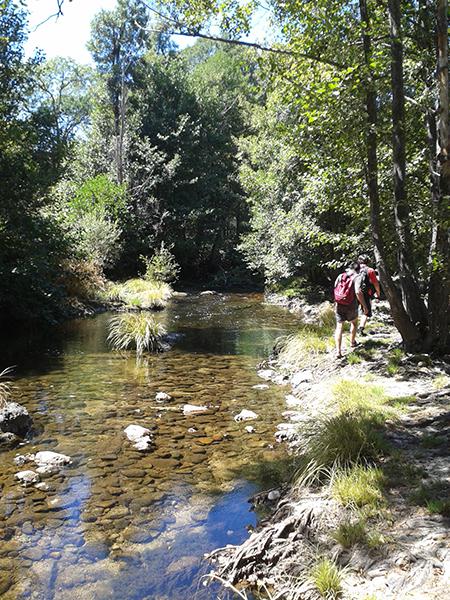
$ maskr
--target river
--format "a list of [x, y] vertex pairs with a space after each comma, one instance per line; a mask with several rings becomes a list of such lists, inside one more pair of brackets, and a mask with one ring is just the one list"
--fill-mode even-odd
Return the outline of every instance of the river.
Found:
[[[266, 390], [253, 387], [264, 382], [256, 374], [257, 363], [269, 353], [277, 336], [293, 331], [299, 319], [282, 309], [264, 304], [261, 294], [229, 294], [210, 296], [193, 295], [172, 300], [167, 309], [157, 315], [169, 332], [179, 334], [171, 351], [137, 360], [135, 354], [113, 352], [106, 343], [110, 314], [69, 322], [30, 343], [26, 337], [12, 340], [3, 351], [1, 368], [16, 364], [13, 399], [25, 405], [34, 417], [35, 433], [24, 447], [0, 453], [0, 596], [3, 600], [29, 598], [36, 600], [176, 600], [217, 598], [217, 589], [202, 585], [202, 577], [210, 569], [202, 555], [218, 546], [243, 542], [257, 518], [247, 501], [252, 494], [275, 485], [287, 474], [289, 458], [275, 442], [274, 432], [284, 406], [285, 387], [271, 385]], [[17, 453], [51, 450], [71, 456], [74, 463], [46, 480], [50, 491], [21, 487], [13, 478], [19, 468], [12, 462]], [[154, 428], [156, 449], [144, 454], [134, 449], [122, 432], [130, 423]], [[255, 433], [244, 431], [249, 422], [235, 423], [234, 416], [245, 408], [258, 413], [258, 419], [251, 422]], [[185, 417], [180, 407], [186, 403], [210, 406], [208, 413]], [[162, 407], [154, 401], [158, 390], [172, 395], [173, 402]]]

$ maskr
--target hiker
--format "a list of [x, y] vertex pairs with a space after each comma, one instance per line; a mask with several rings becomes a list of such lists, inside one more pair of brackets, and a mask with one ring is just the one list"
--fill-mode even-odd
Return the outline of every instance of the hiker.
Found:
[[[358, 262], [350, 264], [345, 272], [340, 274], [337, 278], [334, 285], [334, 291], [336, 322], [335, 338], [337, 358], [342, 358], [342, 346], [343, 326], [346, 321], [350, 322], [350, 342], [352, 348], [356, 347], [356, 336], [358, 320], [358, 306], [357, 295], [355, 289], [355, 281], [360, 270], [360, 266]], [[360, 301], [364, 301], [361, 291], [359, 291]]]
[[380, 299], [381, 293], [380, 284], [374, 269], [369, 266], [370, 258], [366, 255], [360, 255], [357, 260], [359, 267], [359, 274], [355, 281], [355, 292], [362, 291], [363, 302], [358, 294], [358, 298], [361, 309], [361, 317], [358, 332], [361, 336], [366, 335], [364, 331], [367, 321], [372, 315], [372, 310], [371, 303], [374, 296]]

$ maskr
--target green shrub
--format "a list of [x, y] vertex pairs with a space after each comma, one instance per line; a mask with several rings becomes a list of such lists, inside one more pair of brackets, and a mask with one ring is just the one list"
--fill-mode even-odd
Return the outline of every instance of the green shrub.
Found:
[[342, 595], [341, 571], [333, 562], [328, 559], [320, 559], [313, 567], [311, 571], [311, 579], [321, 596], [328, 599], [333, 599], [338, 598]]
[[161, 349], [161, 338], [166, 333], [164, 328], [152, 317], [140, 312], [141, 313], [126, 313], [112, 318], [109, 325], [109, 331], [108, 340], [114, 348], [120, 350], [135, 349], [139, 356], [145, 351], [156, 352]]
[[384, 476], [382, 470], [375, 467], [359, 465], [355, 465], [350, 467], [339, 469], [333, 477], [331, 484], [332, 496], [345, 506], [352, 505], [360, 508], [365, 506], [374, 509], [384, 502], [383, 496]]
[[144, 256], [140, 257], [144, 264], [145, 268], [144, 278], [148, 281], [155, 282], [169, 283], [175, 281], [178, 277], [180, 268], [169, 248], [166, 247], [162, 241], [160, 248], [156, 250], [152, 257], [148, 258]]

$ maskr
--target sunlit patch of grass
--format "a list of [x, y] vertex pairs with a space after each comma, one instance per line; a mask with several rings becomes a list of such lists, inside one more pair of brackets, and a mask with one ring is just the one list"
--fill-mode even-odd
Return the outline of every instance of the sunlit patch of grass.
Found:
[[161, 349], [161, 338], [166, 333], [164, 328], [154, 318], [149, 316], [144, 313], [125, 313], [111, 319], [109, 326], [109, 331], [108, 340], [114, 348], [119, 350], [134, 349], [139, 356], [145, 351], [156, 352]]
[[107, 293], [109, 300], [123, 302], [127, 305], [137, 307], [144, 309], [157, 310], [164, 309], [172, 294], [172, 289], [167, 283], [159, 282], [154, 282], [142, 279], [135, 278], [127, 281], [121, 284], [113, 284], [108, 288]]
[[398, 373], [401, 362], [405, 355], [402, 349], [398, 348], [390, 351], [387, 355], [387, 360], [386, 373], [392, 377]]
[[365, 520], [361, 519], [353, 521], [346, 521], [340, 524], [338, 528], [332, 534], [332, 538], [340, 544], [344, 548], [348, 549], [357, 544], [365, 544], [367, 540], [367, 526]]
[[352, 414], [358, 413], [363, 414], [370, 414], [372, 417], [380, 422], [384, 422], [385, 418], [395, 416], [396, 412], [390, 405], [391, 399], [386, 395], [382, 386], [364, 383], [353, 380], [342, 379], [333, 386], [333, 395], [338, 404], [340, 411]]
[[336, 325], [336, 317], [335, 310], [334, 306], [330, 303], [324, 303], [321, 307], [318, 314], [318, 319], [319, 327], [329, 332], [333, 331]]
[[333, 562], [325, 558], [317, 561], [315, 565], [312, 567], [310, 576], [312, 582], [322, 597], [330, 600], [339, 598], [342, 594], [342, 575], [341, 571]]
[[441, 374], [435, 377], [433, 381], [433, 387], [438, 390], [440, 390], [446, 387], [450, 386], [450, 379], [447, 375]]
[[330, 344], [327, 335], [318, 328], [310, 326], [305, 326], [298, 332], [283, 339], [280, 343], [280, 350], [278, 356], [278, 360], [279, 364], [287, 365], [291, 368], [301, 368], [310, 357], [326, 353], [329, 349]]
[[384, 501], [383, 492], [383, 488], [385, 480], [382, 470], [374, 466], [353, 465], [353, 466], [337, 470], [334, 474], [331, 483], [331, 488], [332, 496], [344, 506], [368, 507], [374, 509], [381, 505]]
[[361, 356], [357, 353], [355, 352], [351, 352], [347, 357], [347, 363], [351, 365], [359, 364], [363, 361], [362, 360]]
[[383, 438], [376, 422], [368, 416], [345, 413], [341, 413], [334, 416], [322, 418], [315, 424], [310, 432], [303, 431], [308, 436], [306, 453], [309, 460], [318, 465], [330, 467], [337, 462], [343, 464], [354, 463], [364, 459], [373, 459], [378, 457], [386, 451], [387, 445]]

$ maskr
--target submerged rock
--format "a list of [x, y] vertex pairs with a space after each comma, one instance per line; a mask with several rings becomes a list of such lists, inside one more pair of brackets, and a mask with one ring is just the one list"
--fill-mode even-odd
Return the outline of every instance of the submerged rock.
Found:
[[205, 406], [200, 406], [188, 404], [183, 405], [183, 411], [184, 415], [189, 415], [205, 412], [209, 409]]
[[255, 432], [255, 428], [252, 426], [249, 425], [245, 427], [245, 431], [250, 434]]
[[15, 434], [10, 432], [6, 432], [4, 433], [0, 433], [0, 448], [3, 447], [12, 448], [20, 443], [20, 438]]
[[11, 433], [23, 438], [27, 435], [32, 426], [32, 419], [26, 408], [19, 404], [14, 402], [8, 402], [0, 410], [0, 431], [6, 433]]
[[16, 473], [15, 477], [24, 487], [28, 487], [32, 485], [36, 484], [40, 482], [40, 475], [35, 472], [31, 470], [27, 470]]
[[262, 390], [269, 389], [269, 385], [267, 384], [257, 384], [253, 386], [252, 385], [252, 389]]
[[36, 454], [32, 454], [28, 453], [29, 454], [22, 455], [18, 455], [14, 458], [14, 462], [17, 466], [22, 467], [25, 463], [29, 462], [33, 462]]
[[156, 402], [160, 402], [161, 403], [165, 402], [169, 402], [172, 400], [172, 396], [164, 392], [160, 391], [155, 396], [155, 398]]
[[72, 459], [68, 456], [58, 453], [50, 451], [41, 451], [36, 453], [34, 457], [34, 461], [38, 467], [60, 467], [72, 464]]
[[258, 415], [252, 411], [245, 409], [243, 409], [239, 414], [234, 417], [234, 420], [238, 422], [240, 421], [257, 419]]
[[152, 447], [153, 443], [153, 438], [150, 430], [142, 426], [138, 425], [130, 424], [124, 431], [125, 434], [130, 441], [135, 443], [133, 445], [138, 451], [144, 451], [148, 450]]

